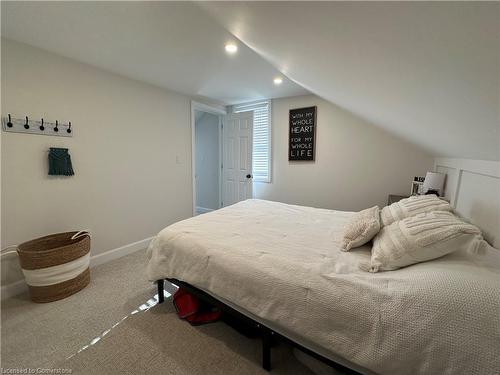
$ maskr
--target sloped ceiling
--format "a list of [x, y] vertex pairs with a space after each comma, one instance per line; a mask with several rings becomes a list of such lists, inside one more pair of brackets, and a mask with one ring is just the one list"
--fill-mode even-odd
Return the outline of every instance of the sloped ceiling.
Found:
[[[434, 155], [491, 160], [500, 160], [500, 3], [484, 2], [203, 2], [196, 3], [160, 2], [46, 2], [2, 2], [2, 36], [45, 49], [126, 76], [191, 95], [209, 98], [225, 105], [264, 98], [274, 98], [314, 93], [389, 131], [422, 147]], [[240, 39], [238, 55], [230, 57], [223, 50], [223, 43]], [[274, 86], [271, 79], [280, 72], [288, 77], [281, 86]]]
[[273, 78], [281, 72], [245, 45], [240, 42], [238, 54], [229, 57], [224, 50], [225, 43], [238, 40], [195, 4], [187, 2], [113, 1], [96, 2], [88, 1], [1, 1], [2, 28], [2, 36], [56, 53], [109, 71], [192, 96], [209, 98], [221, 104], [233, 104], [252, 100], [308, 94], [306, 90], [286, 78], [281, 86], [273, 85]]
[[385, 129], [419, 145], [435, 155], [500, 161], [500, 3], [462, 2], [366, 2], [199, 2], [201, 6], [239, 39], [300, 85]]

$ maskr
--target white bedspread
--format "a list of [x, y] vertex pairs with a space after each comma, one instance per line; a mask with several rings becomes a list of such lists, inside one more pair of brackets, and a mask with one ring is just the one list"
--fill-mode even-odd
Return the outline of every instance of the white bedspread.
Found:
[[333, 355], [341, 357], [379, 374], [498, 374], [500, 370], [500, 251], [492, 248], [481, 254], [455, 253], [439, 259], [390, 272], [368, 273], [359, 269], [359, 263], [370, 259], [369, 246], [346, 253], [339, 250], [338, 239], [344, 224], [353, 213], [297, 206], [259, 200], [248, 200], [226, 208], [179, 222], [162, 230], [149, 246], [147, 271], [149, 279], [176, 278], [212, 293], [242, 308], [305, 341], [315, 343]]

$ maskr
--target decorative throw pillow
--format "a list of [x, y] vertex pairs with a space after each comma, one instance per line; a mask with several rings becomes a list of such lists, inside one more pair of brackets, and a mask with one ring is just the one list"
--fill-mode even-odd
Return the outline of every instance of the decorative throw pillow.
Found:
[[420, 213], [435, 211], [452, 211], [452, 208], [449, 203], [432, 194], [429, 195], [412, 196], [408, 198], [404, 199], [385, 207], [381, 211], [381, 218], [382, 226], [389, 225], [399, 220], [416, 215]]
[[344, 232], [342, 238], [341, 251], [348, 251], [353, 248], [361, 246], [370, 241], [380, 230], [380, 210], [378, 206], [375, 206], [356, 213], [347, 224], [344, 229]]
[[374, 239], [369, 272], [393, 270], [413, 264], [437, 258], [458, 250], [473, 250], [483, 242], [480, 229], [473, 225], [465, 222], [450, 212], [442, 211], [435, 211], [416, 215], [391, 224], [382, 228], [378, 235]]

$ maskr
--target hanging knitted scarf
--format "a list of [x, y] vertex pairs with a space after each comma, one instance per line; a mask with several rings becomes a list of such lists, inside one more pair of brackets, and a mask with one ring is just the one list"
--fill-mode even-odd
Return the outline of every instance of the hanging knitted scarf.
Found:
[[70, 156], [67, 148], [52, 148], [51, 146], [48, 157], [49, 163], [49, 175], [58, 175], [71, 176], [75, 174], [73, 170]]

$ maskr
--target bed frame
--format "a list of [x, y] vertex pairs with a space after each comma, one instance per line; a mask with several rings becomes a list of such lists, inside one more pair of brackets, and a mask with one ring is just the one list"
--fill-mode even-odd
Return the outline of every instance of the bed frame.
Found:
[[[198, 298], [202, 301], [218, 308], [224, 313], [242, 321], [250, 327], [256, 328], [260, 334], [262, 342], [262, 366], [266, 371], [271, 371], [271, 348], [273, 343], [278, 341], [285, 342], [292, 346], [330, 366], [335, 369], [341, 371], [345, 374], [361, 374], [355, 371], [317, 353], [291, 340], [243, 314], [205, 292], [185, 282], [174, 279], [165, 279], [168, 281], [184, 289]], [[164, 303], [164, 280], [162, 279], [157, 281], [158, 291], [158, 303]]]

